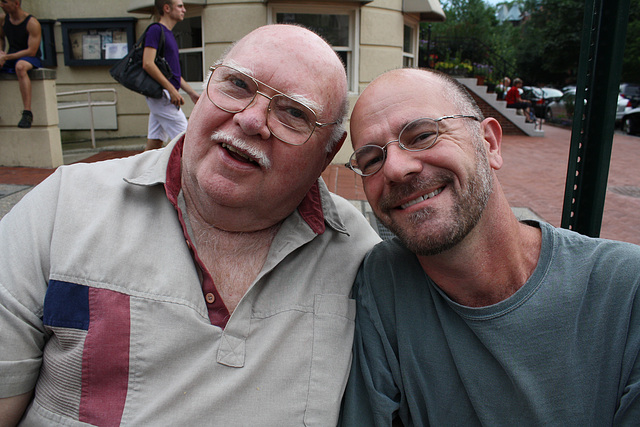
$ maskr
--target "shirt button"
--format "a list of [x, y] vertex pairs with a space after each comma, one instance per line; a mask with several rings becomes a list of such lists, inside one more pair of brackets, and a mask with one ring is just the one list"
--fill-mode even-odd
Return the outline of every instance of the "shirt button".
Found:
[[215, 299], [215, 295], [212, 293], [207, 293], [205, 296], [207, 302], [210, 304], [214, 303]]

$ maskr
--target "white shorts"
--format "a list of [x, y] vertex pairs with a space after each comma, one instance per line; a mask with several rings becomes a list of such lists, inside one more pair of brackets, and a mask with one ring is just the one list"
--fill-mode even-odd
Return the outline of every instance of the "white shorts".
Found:
[[187, 127], [187, 119], [181, 108], [173, 105], [170, 101], [170, 96], [168, 90], [163, 90], [163, 97], [159, 99], [145, 97], [150, 110], [148, 129], [148, 139], [156, 139], [166, 141], [171, 140], [181, 133], [185, 131]]

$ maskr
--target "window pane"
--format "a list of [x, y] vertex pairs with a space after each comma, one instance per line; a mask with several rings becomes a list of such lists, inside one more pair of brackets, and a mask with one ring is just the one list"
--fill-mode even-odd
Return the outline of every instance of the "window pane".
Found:
[[173, 28], [173, 32], [177, 41], [179, 49], [202, 47], [202, 36], [201, 17], [192, 17], [190, 18], [186, 18], [182, 21], [177, 23]]
[[182, 76], [186, 81], [193, 82], [203, 81], [203, 71], [202, 64], [203, 60], [202, 56], [202, 52], [191, 52], [187, 53], [179, 53], [179, 59], [182, 75]]
[[413, 32], [411, 27], [405, 25], [404, 28], [404, 33], [403, 50], [406, 54], [407, 53], [413, 54]]
[[277, 23], [286, 23], [291, 24], [295, 23], [306, 27], [317, 33], [326, 39], [332, 46], [349, 46], [349, 15], [325, 14], [284, 13], [277, 13], [276, 17]]

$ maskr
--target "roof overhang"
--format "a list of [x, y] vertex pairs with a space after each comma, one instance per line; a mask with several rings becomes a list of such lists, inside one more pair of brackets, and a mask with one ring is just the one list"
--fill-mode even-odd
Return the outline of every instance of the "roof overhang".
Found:
[[[130, 0], [128, 9], [127, 7], [127, 12], [132, 13], [136, 13], [151, 14], [155, 13], [154, 0]], [[189, 0], [182, 2], [186, 5], [197, 5], [202, 6], [206, 4], [208, 0]]]
[[420, 13], [420, 21], [438, 22], [445, 21], [445, 14], [440, 4], [439, 0], [403, 0], [403, 13]]
[[[127, 7], [127, 12], [132, 13], [136, 13], [153, 14], [155, 11], [154, 0], [131, 0], [128, 9]], [[207, 0], [188, 0], [183, 2], [186, 5], [196, 5], [203, 6], [207, 4]], [[369, 3], [374, 0], [346, 0], [355, 3]], [[346, 2], [343, 0], [329, 0], [328, 1], [339, 2]], [[327, 0], [306, 0], [310, 2], [321, 1], [327, 1]], [[427, 0], [427, 2], [432, 1], [438, 2], [438, 0]]]

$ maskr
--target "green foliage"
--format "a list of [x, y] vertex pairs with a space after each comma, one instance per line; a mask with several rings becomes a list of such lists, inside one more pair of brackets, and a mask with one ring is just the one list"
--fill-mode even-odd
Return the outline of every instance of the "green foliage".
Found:
[[452, 61], [442, 61], [435, 63], [435, 69], [443, 72], [448, 74], [460, 76], [470, 76], [473, 70], [472, 64], [468, 61], [463, 61], [456, 60]]
[[[487, 76], [490, 80], [498, 80], [505, 75], [522, 78], [525, 84], [561, 86], [576, 83], [584, 17], [585, 0], [515, 0], [504, 2], [510, 7], [517, 3], [526, 18], [520, 23], [515, 25], [510, 22], [499, 22], [496, 17], [496, 7], [488, 5], [482, 0], [440, 0], [447, 19], [443, 23], [422, 23], [421, 66], [435, 66], [437, 62], [456, 63], [467, 61], [475, 65], [480, 64], [491, 66], [494, 73]], [[630, 5], [621, 81], [640, 84], [640, 0], [630, 0]], [[427, 58], [427, 41], [429, 27], [432, 41], [440, 41], [446, 39], [448, 43], [436, 42], [429, 45], [430, 58]]]
[[[504, 74], [511, 64], [515, 64], [515, 55], [514, 40], [517, 36], [517, 32], [510, 23], [500, 23], [496, 17], [496, 8], [488, 5], [482, 0], [442, 0], [441, 3], [447, 18], [445, 22], [428, 24], [422, 23], [422, 34], [423, 44], [421, 50], [422, 57], [421, 66], [429, 63], [432, 67], [438, 62], [462, 61], [466, 60], [474, 64], [474, 74], [489, 76], [490, 74], [484, 66], [491, 67], [497, 74]], [[426, 53], [426, 46], [427, 36], [429, 26], [434, 39], [441, 43], [434, 42], [430, 47], [431, 61], [427, 62]]]
[[545, 83], [553, 83], [557, 85], [563, 85], [571, 82], [575, 77], [578, 66], [582, 33], [581, 29], [584, 18], [584, 10], [585, 0], [528, 0], [525, 4], [525, 10], [529, 11], [531, 17], [523, 23], [521, 39], [517, 56], [518, 69], [522, 72], [522, 76], [532, 84]]
[[630, 0], [629, 20], [627, 26], [626, 42], [624, 52], [621, 82], [640, 83], [640, 0]]

